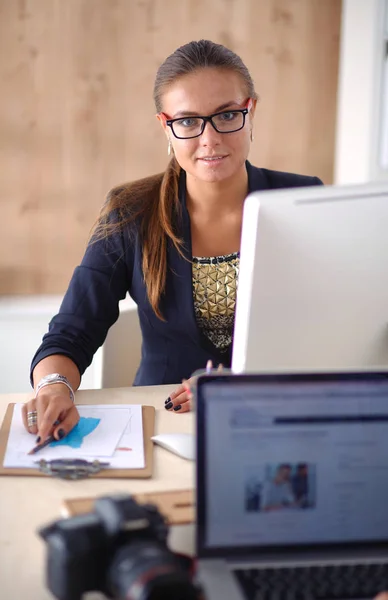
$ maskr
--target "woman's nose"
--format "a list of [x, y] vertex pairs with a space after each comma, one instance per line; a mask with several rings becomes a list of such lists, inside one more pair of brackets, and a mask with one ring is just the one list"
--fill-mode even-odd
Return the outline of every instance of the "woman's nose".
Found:
[[204, 130], [200, 138], [200, 143], [205, 146], [216, 145], [220, 143], [220, 138], [221, 134], [215, 130], [211, 123], [208, 120], [205, 124]]

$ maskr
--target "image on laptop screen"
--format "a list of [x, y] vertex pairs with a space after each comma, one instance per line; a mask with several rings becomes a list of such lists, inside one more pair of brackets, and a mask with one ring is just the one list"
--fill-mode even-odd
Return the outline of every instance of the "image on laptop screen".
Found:
[[388, 541], [388, 376], [381, 374], [321, 375], [248, 375], [203, 377], [198, 383], [198, 439], [202, 439], [198, 451], [198, 524], [199, 550], [257, 547], [363, 543]]

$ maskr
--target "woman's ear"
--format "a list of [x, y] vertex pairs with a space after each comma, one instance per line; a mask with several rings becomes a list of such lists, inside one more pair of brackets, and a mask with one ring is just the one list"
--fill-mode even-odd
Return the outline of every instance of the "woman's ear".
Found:
[[159, 113], [155, 115], [167, 137], [168, 138], [169, 138], [168, 131], [168, 127], [166, 124], [166, 116], [163, 114], [165, 113]]
[[251, 105], [249, 112], [250, 115], [252, 120], [255, 114], [257, 104], [257, 100], [256, 98], [252, 98], [250, 99]]

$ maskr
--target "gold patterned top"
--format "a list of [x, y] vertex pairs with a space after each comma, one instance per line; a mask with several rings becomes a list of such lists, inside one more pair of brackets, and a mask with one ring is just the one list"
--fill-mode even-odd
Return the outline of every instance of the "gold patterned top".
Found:
[[232, 342], [238, 281], [240, 254], [236, 252], [228, 255], [213, 257], [193, 257], [192, 272], [194, 305], [197, 324], [205, 336], [221, 351], [226, 351]]

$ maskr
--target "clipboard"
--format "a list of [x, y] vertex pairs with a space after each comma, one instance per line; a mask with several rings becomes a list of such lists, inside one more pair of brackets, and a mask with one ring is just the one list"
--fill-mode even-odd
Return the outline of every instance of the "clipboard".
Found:
[[[142, 405], [142, 415], [145, 465], [144, 469], [106, 469], [94, 474], [90, 474], [89, 477], [94, 478], [151, 478], [153, 471], [153, 443], [151, 438], [154, 434], [155, 424], [155, 408], [152, 406], [146, 406]], [[38, 469], [28, 468], [7, 468], [3, 466], [15, 403], [12, 403], [8, 405], [0, 430], [0, 476], [30, 476], [47, 477], [47, 475]]]
[[[133, 499], [140, 504], [146, 504], [148, 503], [155, 504], [159, 510], [165, 517], [169, 525], [183, 525], [195, 522], [195, 494], [193, 490], [190, 490], [182, 490], [161, 492], [132, 494]], [[75, 498], [64, 500], [62, 506], [62, 513], [64, 517], [71, 517], [87, 513], [92, 512], [95, 498]]]

